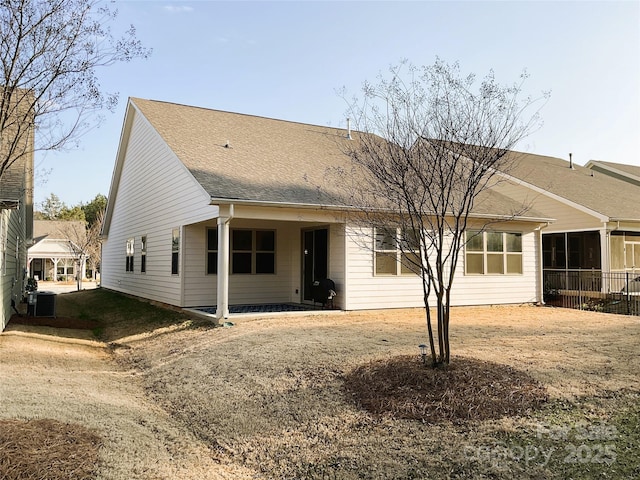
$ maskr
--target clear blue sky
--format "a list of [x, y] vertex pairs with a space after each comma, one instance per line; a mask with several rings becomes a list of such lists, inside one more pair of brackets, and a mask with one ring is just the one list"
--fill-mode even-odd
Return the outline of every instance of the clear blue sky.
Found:
[[116, 114], [108, 114], [102, 126], [82, 138], [80, 150], [38, 155], [35, 198], [37, 204], [53, 192], [69, 206], [92, 200], [97, 193], [108, 194], [128, 96], [161, 100], [320, 125], [344, 126], [346, 105], [335, 91], [342, 87], [356, 94], [365, 80], [375, 80], [376, 75], [404, 58], [419, 66], [433, 63], [437, 56], [448, 62], [459, 61], [462, 71], [483, 76], [492, 68], [501, 83], [514, 83], [524, 68], [530, 75], [524, 90], [535, 96], [548, 89], [552, 96], [541, 112], [545, 125], [517, 147], [521, 151], [567, 158], [570, 151], [578, 165], [593, 159], [640, 165], [640, 1], [573, 2], [543, 2], [495, 1], [351, 2], [331, 1], [251, 2], [175, 1], [116, 1], [119, 14], [114, 31], [135, 25], [139, 39], [154, 51], [150, 59], [109, 67], [98, 73], [104, 90], [121, 94]]

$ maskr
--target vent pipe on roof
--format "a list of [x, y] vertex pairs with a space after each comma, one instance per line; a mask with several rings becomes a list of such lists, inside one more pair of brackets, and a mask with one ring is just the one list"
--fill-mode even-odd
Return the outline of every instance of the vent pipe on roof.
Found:
[[572, 157], [572, 153], [569, 153], [569, 168], [571, 169], [575, 168], [573, 166]]
[[352, 138], [351, 131], [351, 127], [350, 118], [347, 118], [347, 139], [351, 140]]

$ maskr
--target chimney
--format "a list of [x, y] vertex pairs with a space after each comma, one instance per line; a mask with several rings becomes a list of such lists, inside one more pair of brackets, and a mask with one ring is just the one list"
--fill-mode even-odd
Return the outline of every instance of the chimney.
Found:
[[572, 153], [569, 153], [569, 168], [571, 169], [575, 168], [573, 166], [572, 157]]
[[351, 140], [352, 139], [351, 130], [350, 118], [347, 118], [347, 139]]

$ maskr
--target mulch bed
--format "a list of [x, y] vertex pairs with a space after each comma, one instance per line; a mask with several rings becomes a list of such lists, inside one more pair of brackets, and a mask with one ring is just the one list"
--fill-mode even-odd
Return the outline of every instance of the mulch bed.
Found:
[[349, 395], [357, 405], [375, 415], [389, 415], [396, 418], [414, 419], [429, 423], [439, 423], [447, 421], [458, 423], [470, 420], [483, 420], [515, 415], [522, 415], [541, 406], [549, 399], [545, 387], [526, 373], [505, 365], [470, 358], [454, 357], [447, 367], [434, 368], [423, 364], [417, 356], [399, 356], [388, 360], [373, 361], [355, 369], [345, 377], [345, 386]]
[[54, 317], [35, 317], [23, 315], [13, 315], [10, 320], [9, 324], [17, 324], [35, 326], [45, 326], [58, 328], [77, 329], [84, 329], [91, 330], [100, 327], [100, 323], [92, 320], [87, 320], [70, 317], [64, 317], [60, 316]]
[[69, 480], [86, 480], [94, 478], [98, 462], [98, 452], [102, 442], [98, 435], [79, 425], [69, 424], [50, 419], [28, 420], [0, 420], [0, 478], [4, 480]]

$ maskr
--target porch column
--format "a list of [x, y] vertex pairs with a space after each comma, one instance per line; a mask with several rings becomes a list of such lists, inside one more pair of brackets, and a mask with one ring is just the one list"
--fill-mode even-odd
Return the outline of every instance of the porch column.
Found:
[[60, 258], [52, 258], [53, 266], [53, 271], [52, 278], [54, 282], [57, 282], [57, 269]]
[[222, 215], [223, 206], [220, 206], [220, 215], [217, 220], [218, 246], [217, 269], [217, 302], [216, 319], [228, 318], [229, 314], [229, 304], [228, 300], [229, 288], [229, 254], [230, 250], [229, 245], [229, 225], [230, 221], [233, 216], [233, 206], [231, 205], [228, 210], [227, 215]]

